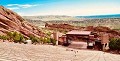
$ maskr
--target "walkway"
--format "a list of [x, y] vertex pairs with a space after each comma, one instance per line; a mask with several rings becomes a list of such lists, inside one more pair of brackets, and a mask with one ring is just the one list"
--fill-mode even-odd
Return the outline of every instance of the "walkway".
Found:
[[120, 61], [120, 55], [113, 54], [101, 52], [102, 51], [95, 51], [83, 50], [79, 50], [75, 49], [67, 48], [60, 46], [43, 45], [32, 45], [20, 44], [8, 43], [4, 43], [0, 42], [0, 61]]

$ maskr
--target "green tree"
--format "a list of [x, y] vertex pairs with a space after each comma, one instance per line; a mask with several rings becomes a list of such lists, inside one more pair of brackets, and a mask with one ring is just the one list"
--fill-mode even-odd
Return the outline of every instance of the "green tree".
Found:
[[110, 40], [109, 47], [111, 50], [120, 50], [120, 38], [111, 38]]

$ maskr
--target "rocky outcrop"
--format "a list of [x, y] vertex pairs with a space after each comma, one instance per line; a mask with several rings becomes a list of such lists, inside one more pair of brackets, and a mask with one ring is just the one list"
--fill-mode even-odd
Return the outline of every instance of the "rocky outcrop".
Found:
[[[86, 30], [84, 31], [88, 30], [86, 31], [91, 31], [96, 33], [97, 31], [97, 33], [102, 32], [108, 33], [111, 34], [112, 37], [117, 37], [115, 36], [119, 37], [118, 36], [120, 37], [120, 31], [110, 29], [109, 27], [99, 26], [94, 27], [94, 26], [81, 27], [79, 26], [74, 26], [67, 24], [50, 24], [46, 23], [45, 27], [49, 29], [56, 30], [65, 32], [63, 31], [68, 31], [66, 32], [73, 30]], [[62, 29], [63, 30], [61, 30], [61, 29]]]
[[86, 27], [86, 31], [87, 30], [95, 32], [103, 32], [111, 34], [112, 37], [117, 37], [115, 36], [120, 37], [120, 31], [114, 30], [107, 27], [99, 26], [95, 27], [91, 26], [87, 26], [89, 27]]
[[50, 24], [46, 23], [45, 26], [47, 28], [52, 29], [56, 29], [60, 30], [58, 29], [69, 30], [81, 30], [83, 28], [79, 26], [75, 26], [68, 24]]
[[44, 33], [39, 30], [41, 29], [39, 29], [35, 26], [31, 24], [26, 21], [20, 16], [16, 13], [2, 6], [0, 6], [0, 34], [4, 35], [5, 34], [8, 32], [12, 31], [16, 31], [22, 33], [24, 36], [29, 37], [31, 35], [33, 35], [37, 37], [41, 37], [44, 36]]

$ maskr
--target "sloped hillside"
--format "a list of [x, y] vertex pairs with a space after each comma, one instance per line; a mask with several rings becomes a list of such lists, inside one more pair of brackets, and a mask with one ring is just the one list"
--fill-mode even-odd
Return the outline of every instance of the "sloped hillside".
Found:
[[38, 28], [24, 20], [23, 18], [16, 13], [2, 6], [0, 6], [0, 35], [5, 35], [8, 33], [6, 32], [14, 31], [22, 33], [25, 37], [29, 37], [31, 35], [35, 35], [33, 36], [39, 37], [44, 36], [44, 32], [43, 34]]

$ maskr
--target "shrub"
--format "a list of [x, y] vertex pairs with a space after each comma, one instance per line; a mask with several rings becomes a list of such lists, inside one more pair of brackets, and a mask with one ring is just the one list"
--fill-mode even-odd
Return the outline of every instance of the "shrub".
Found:
[[43, 41], [43, 44], [48, 42], [47, 37], [44, 37], [42, 43]]
[[34, 43], [38, 43], [40, 39], [39, 38], [32, 35], [30, 35], [30, 40], [32, 40], [32, 45]]
[[46, 38], [46, 42], [49, 43], [51, 43], [51, 39], [50, 38]]
[[13, 37], [14, 35], [13, 39], [15, 43], [22, 41], [21, 40], [20, 41], [21, 37], [16, 31], [14, 34], [13, 32]]
[[47, 32], [47, 34], [46, 32], [47, 36], [51, 37], [49, 36], [51, 36], [51, 32]]
[[117, 49], [120, 50], [120, 38], [116, 41]]
[[120, 50], [120, 38], [111, 38], [110, 40], [109, 47], [111, 50]]
[[56, 40], [48, 37], [42, 37], [44, 38], [40, 38], [41, 42], [43, 42], [43, 44], [46, 43], [52, 43], [54, 46], [56, 44]]
[[9, 39], [9, 37], [5, 35], [0, 35], [0, 39], [7, 40]]
[[54, 45], [56, 45], [56, 40], [52, 38], [49, 39], [51, 39], [51, 43]]
[[116, 50], [117, 48], [116, 44], [116, 40], [117, 39], [113, 38], [111, 40], [110, 38], [109, 48], [113, 50]]
[[7, 35], [8, 35], [10, 40], [12, 40], [16, 43], [18, 42], [21, 43], [19, 42], [24, 42], [25, 40], [24, 36], [21, 34], [17, 32], [8, 32]]
[[14, 41], [13, 39], [14, 35], [13, 37], [13, 32], [8, 32], [7, 35], [9, 36], [9, 40]]
[[19, 33], [15, 32], [13, 34], [14, 37], [13, 38], [14, 42], [24, 42], [24, 40], [25, 40], [23, 35]]

